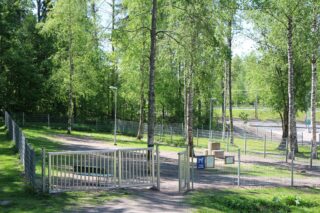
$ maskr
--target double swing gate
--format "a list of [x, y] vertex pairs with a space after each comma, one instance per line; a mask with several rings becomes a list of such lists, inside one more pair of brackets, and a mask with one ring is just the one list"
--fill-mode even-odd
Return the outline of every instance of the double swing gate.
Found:
[[93, 150], [89, 151], [77, 151], [55, 152], [48, 152], [48, 183], [49, 193], [68, 191], [104, 189], [147, 186], [152, 186], [160, 188], [160, 166], [159, 149], [156, 145], [156, 149], [150, 148], [128, 149]]

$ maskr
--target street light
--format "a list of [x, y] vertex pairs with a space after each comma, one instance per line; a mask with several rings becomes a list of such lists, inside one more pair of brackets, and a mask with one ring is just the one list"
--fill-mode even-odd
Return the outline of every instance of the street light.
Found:
[[209, 125], [210, 139], [212, 139], [212, 112], [213, 114], [212, 110], [213, 112], [212, 106], [212, 102], [216, 100], [216, 98], [210, 98], [210, 121]]
[[117, 127], [116, 118], [117, 102], [117, 87], [112, 86], [108, 87], [115, 93], [115, 107], [114, 111], [115, 109], [114, 114], [114, 145], [117, 145], [116, 138], [116, 133]]

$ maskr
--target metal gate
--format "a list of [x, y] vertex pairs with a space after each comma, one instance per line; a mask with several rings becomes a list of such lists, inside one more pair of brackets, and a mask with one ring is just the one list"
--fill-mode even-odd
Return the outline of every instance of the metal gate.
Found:
[[190, 190], [190, 162], [188, 153], [188, 147], [186, 150], [178, 153], [178, 170], [179, 188], [179, 192], [182, 192]]
[[160, 166], [159, 149], [157, 145], [156, 150], [152, 148], [122, 149], [99, 150], [81, 151], [49, 152], [48, 155], [48, 167], [49, 193], [68, 191], [84, 190], [103, 189], [118, 188], [142, 186], [156, 186], [159, 190], [160, 186]]

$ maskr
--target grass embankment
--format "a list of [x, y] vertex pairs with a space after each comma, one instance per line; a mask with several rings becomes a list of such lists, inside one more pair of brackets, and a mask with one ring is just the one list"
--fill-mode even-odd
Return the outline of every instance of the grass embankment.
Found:
[[209, 190], [196, 191], [189, 194], [186, 198], [187, 202], [197, 209], [197, 212], [205, 213], [218, 212], [271, 212], [269, 213], [278, 212], [320, 212], [320, 189], [306, 188], [259, 188], [253, 189], [239, 188], [237, 189]]
[[[18, 156], [14, 150], [13, 144], [6, 136], [4, 128], [0, 127], [0, 205], [0, 212], [10, 212], [14, 213], [19, 212], [37, 212], [41, 213], [46, 212], [52, 212], [73, 211], [84, 206], [92, 206], [104, 203], [117, 197], [126, 196], [127, 192], [119, 190], [115, 192], [116, 191], [86, 192], [72, 192], [62, 193], [55, 195], [51, 195], [36, 193], [28, 187], [26, 187], [23, 181], [22, 168], [18, 160]], [[40, 169], [36, 168], [39, 172]]]

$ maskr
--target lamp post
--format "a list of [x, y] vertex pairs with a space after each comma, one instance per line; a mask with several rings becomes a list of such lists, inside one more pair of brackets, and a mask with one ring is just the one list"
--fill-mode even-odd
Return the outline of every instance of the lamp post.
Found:
[[211, 108], [213, 108], [212, 104], [213, 106], [212, 102], [216, 100], [215, 98], [210, 98], [210, 121], [209, 125], [210, 139], [212, 139], [212, 117], [213, 109]]
[[117, 145], [116, 136], [117, 125], [116, 120], [117, 103], [117, 87], [112, 86], [108, 87], [114, 92], [115, 96], [115, 102], [114, 117], [114, 145]]

